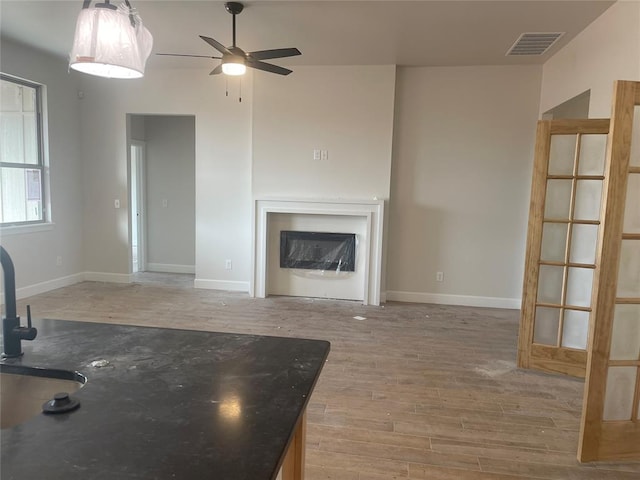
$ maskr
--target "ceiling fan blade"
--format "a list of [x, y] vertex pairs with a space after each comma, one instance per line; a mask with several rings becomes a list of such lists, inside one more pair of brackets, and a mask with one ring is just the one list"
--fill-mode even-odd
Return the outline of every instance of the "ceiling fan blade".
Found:
[[219, 65], [211, 71], [209, 75], [214, 75], [221, 74], [222, 72], [222, 64]]
[[231, 54], [231, 52], [223, 45], [217, 41], [209, 37], [204, 36], [200, 35], [201, 40], [202, 39], [221, 53], [224, 54]]
[[248, 53], [253, 59], [260, 60], [274, 59], [279, 58], [290, 57], [294, 56], [301, 55], [301, 52], [296, 48], [282, 48], [280, 49], [274, 49], [257, 51]]
[[222, 57], [211, 56], [203, 55], [183, 54], [163, 53], [156, 53], [156, 55], [161, 56], [166, 56], [187, 57], [206, 58], [217, 59], [221, 59]]
[[283, 67], [259, 61], [250, 58], [246, 60], [246, 65], [252, 68], [282, 75], [287, 75], [293, 72], [292, 71]]

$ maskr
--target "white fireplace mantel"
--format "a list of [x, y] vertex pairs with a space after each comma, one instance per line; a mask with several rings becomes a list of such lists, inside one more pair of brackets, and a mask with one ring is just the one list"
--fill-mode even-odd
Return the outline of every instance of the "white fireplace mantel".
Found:
[[365, 257], [364, 292], [363, 304], [379, 305], [381, 296], [382, 249], [384, 204], [384, 200], [325, 200], [286, 198], [254, 198], [252, 217], [252, 273], [250, 291], [252, 297], [265, 298], [267, 290], [267, 246], [269, 219], [269, 214], [293, 214], [347, 216], [363, 217], [366, 221], [366, 237], [362, 243]]

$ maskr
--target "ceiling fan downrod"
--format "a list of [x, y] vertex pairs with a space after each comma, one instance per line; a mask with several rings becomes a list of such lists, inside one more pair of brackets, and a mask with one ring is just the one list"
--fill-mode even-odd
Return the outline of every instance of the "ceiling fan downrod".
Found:
[[244, 6], [242, 3], [238, 2], [225, 2], [225, 8], [232, 16], [232, 46], [236, 48], [236, 15], [240, 14], [243, 10]]

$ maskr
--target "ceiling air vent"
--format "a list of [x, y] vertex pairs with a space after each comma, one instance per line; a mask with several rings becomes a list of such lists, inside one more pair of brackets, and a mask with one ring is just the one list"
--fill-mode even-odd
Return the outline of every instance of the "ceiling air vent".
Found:
[[547, 32], [543, 33], [522, 33], [506, 54], [506, 56], [514, 56], [533, 55], [537, 56], [542, 55], [565, 33], [563, 32]]

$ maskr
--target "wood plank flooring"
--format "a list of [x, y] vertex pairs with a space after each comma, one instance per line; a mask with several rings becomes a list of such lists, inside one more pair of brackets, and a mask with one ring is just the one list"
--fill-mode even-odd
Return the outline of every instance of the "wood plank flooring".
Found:
[[527, 478], [568, 480], [640, 480], [640, 463], [579, 464], [576, 460], [583, 382], [575, 379], [518, 370], [515, 365], [519, 311], [421, 304], [388, 303], [383, 307], [365, 307], [356, 302], [282, 297], [253, 299], [244, 294], [192, 289], [192, 276], [142, 274], [138, 282], [126, 285], [86, 282], [19, 301], [21, 313], [29, 302], [34, 317], [323, 339], [331, 341], [332, 350], [311, 401], [308, 416], [306, 475], [308, 480], [379, 480], [402, 479], [511, 480]]

